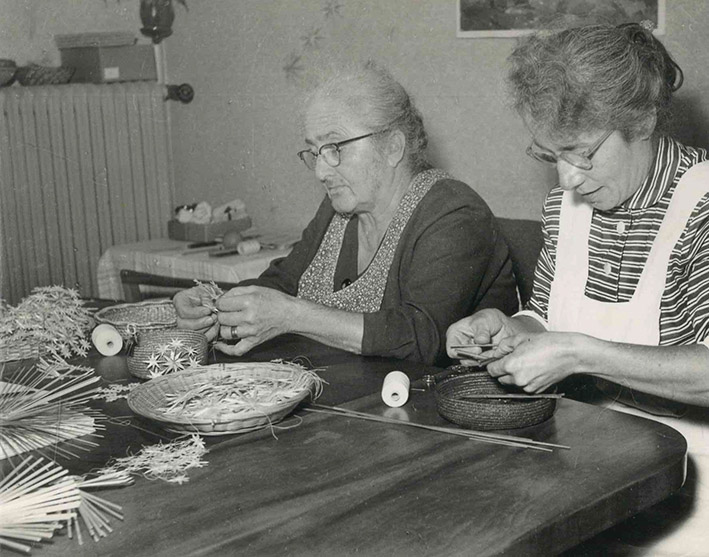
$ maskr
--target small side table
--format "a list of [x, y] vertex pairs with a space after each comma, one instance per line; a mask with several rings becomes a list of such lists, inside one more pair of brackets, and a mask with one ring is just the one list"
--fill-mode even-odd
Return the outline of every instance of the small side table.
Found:
[[124, 300], [120, 271], [124, 269], [175, 278], [197, 279], [203, 282], [215, 281], [235, 283], [246, 279], [258, 277], [269, 265], [272, 260], [289, 255], [292, 245], [300, 238], [294, 234], [283, 234], [273, 238], [259, 237], [262, 244], [280, 246], [272, 249], [263, 248], [259, 253], [251, 255], [230, 255], [219, 257], [211, 257], [206, 250], [187, 249], [190, 242], [162, 238], [114, 246], [105, 251], [100, 258], [97, 267], [98, 296], [103, 299]]

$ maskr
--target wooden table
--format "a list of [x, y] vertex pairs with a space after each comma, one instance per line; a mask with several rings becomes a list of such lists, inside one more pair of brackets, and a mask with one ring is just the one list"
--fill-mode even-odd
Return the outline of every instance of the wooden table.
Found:
[[[686, 444], [679, 432], [658, 423], [564, 398], [552, 420], [514, 433], [539, 440], [569, 445], [571, 449], [547, 453], [482, 443], [431, 431], [298, 411], [304, 422], [298, 427], [273, 434], [263, 431], [208, 439], [207, 467], [189, 470], [189, 482], [181, 486], [138, 478], [134, 485], [103, 492], [102, 496], [124, 507], [125, 521], [114, 521], [115, 531], [97, 543], [87, 539], [82, 546], [60, 534], [33, 551], [34, 555], [94, 556], [275, 555], [536, 555], [555, 555], [664, 498], [682, 486], [686, 461]], [[257, 349], [253, 356], [258, 360], [308, 355], [314, 366], [326, 366], [320, 374], [328, 382], [320, 402], [423, 423], [449, 425], [437, 415], [432, 391], [412, 391], [410, 401], [401, 409], [386, 408], [378, 394], [384, 375], [394, 369], [403, 370], [413, 379], [438, 370], [407, 362], [359, 357], [292, 336], [279, 339]], [[62, 463], [81, 473], [112, 456], [118, 457], [159, 439], [147, 431], [109, 424], [102, 446], [80, 462]], [[109, 382], [125, 381], [129, 378], [123, 357], [93, 358], [98, 373]], [[130, 415], [125, 401], [102, 404], [106, 412], [115, 416]], [[137, 418], [134, 423], [158, 433], [161, 429]]]

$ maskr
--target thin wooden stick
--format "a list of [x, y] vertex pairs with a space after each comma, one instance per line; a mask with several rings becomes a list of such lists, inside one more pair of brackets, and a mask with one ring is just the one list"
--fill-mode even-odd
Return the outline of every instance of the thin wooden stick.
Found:
[[461, 349], [476, 348], [474, 347], [481, 348], [494, 349], [498, 347], [498, 344], [491, 344], [493, 343], [485, 344], [476, 344], [472, 344], [458, 345], [452, 345], [451, 348], [456, 350]]
[[492, 443], [505, 444], [548, 451], [553, 448], [570, 449], [568, 446], [537, 441], [532, 439], [500, 434], [470, 430], [459, 429], [428, 425], [369, 414], [339, 407], [311, 403], [311, 407], [304, 407], [306, 411], [336, 414], [379, 422], [402, 425], [457, 435]]

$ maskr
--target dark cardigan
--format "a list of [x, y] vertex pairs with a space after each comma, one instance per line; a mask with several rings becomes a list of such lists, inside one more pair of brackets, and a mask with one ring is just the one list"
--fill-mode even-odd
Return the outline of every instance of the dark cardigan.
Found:
[[[454, 180], [441, 180], [432, 187], [414, 211], [402, 235], [392, 263], [380, 311], [364, 314], [364, 332], [361, 354], [391, 357], [441, 365], [448, 363], [445, 353], [445, 332], [450, 324], [478, 309], [495, 307], [510, 315], [518, 309], [518, 303], [510, 258], [495, 219], [485, 202], [469, 186]], [[334, 212], [329, 200], [325, 198], [290, 255], [271, 263], [270, 267], [257, 279], [246, 281], [241, 284], [255, 284], [276, 289], [291, 295], [297, 295], [299, 278], [314, 257]], [[357, 219], [353, 218], [348, 224], [335, 275], [335, 289], [340, 289], [345, 278], [354, 281], [357, 276]]]

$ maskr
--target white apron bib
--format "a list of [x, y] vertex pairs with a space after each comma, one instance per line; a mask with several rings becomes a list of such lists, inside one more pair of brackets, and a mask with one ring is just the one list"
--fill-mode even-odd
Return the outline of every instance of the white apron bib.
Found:
[[[587, 298], [584, 293], [588, 275], [588, 243], [593, 209], [572, 190], [563, 194], [556, 259], [556, 270], [550, 293], [549, 308], [549, 330], [579, 332], [609, 341], [658, 346], [660, 338], [660, 308], [670, 256], [698, 202], [709, 190], [709, 161], [695, 165], [684, 174], [676, 188], [660, 229], [655, 239], [633, 296], [629, 301], [617, 303], [600, 302]], [[709, 556], [709, 409], [693, 407], [681, 417], [657, 416], [608, 399], [607, 407], [663, 422], [681, 432], [687, 440], [691, 462], [687, 481], [682, 491], [695, 497], [693, 508], [671, 532], [643, 546], [649, 555]], [[661, 508], [661, 503], [652, 509]]]

